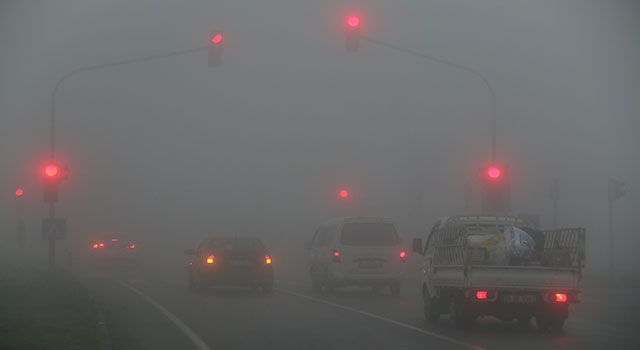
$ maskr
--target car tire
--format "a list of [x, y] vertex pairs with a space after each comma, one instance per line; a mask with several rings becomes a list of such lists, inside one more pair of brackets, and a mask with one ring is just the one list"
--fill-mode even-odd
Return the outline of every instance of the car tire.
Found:
[[322, 283], [318, 280], [311, 279], [310, 281], [311, 285], [311, 291], [315, 293], [317, 293], [321, 291], [322, 289]]
[[399, 296], [401, 287], [400, 284], [401, 283], [394, 283], [389, 286], [389, 287], [391, 295], [395, 297]]
[[435, 323], [439, 320], [440, 316], [438, 309], [437, 298], [431, 297], [426, 287], [423, 290], [423, 308], [425, 320], [431, 323]]
[[271, 282], [272, 283], [267, 283], [263, 285], [262, 284], [261, 290], [262, 294], [267, 295], [271, 294], [273, 290], [273, 283]]

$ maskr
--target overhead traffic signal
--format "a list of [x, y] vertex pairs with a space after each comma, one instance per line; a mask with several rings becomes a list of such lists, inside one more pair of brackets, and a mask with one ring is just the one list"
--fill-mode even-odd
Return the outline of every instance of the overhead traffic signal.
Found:
[[208, 62], [209, 67], [216, 67], [222, 65], [222, 55], [224, 38], [221, 32], [213, 32], [209, 39]]
[[22, 197], [24, 193], [23, 189], [19, 187], [18, 187], [15, 192], [16, 197]]
[[360, 18], [356, 15], [351, 15], [347, 18], [345, 27], [346, 47], [347, 52], [354, 52], [358, 51], [359, 47], [360, 37]]
[[341, 189], [338, 193], [338, 195], [341, 197], [339, 198], [345, 199], [349, 197], [349, 191], [345, 189]]
[[495, 165], [492, 165], [483, 170], [480, 177], [481, 185], [481, 202], [483, 214], [502, 214], [510, 212], [510, 184], [509, 179], [503, 168]]

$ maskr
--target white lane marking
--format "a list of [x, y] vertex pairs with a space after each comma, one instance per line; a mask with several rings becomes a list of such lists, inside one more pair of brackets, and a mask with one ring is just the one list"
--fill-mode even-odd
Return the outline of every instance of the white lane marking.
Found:
[[169, 311], [149, 297], [144, 294], [140, 291], [132, 286], [125, 283], [120, 282], [123, 286], [129, 289], [138, 295], [149, 303], [155, 307], [178, 327], [196, 346], [198, 350], [212, 350], [193, 330], [191, 330], [188, 326]]
[[421, 333], [461, 346], [468, 349], [479, 350], [485, 350], [485, 348], [472, 345], [443, 335], [438, 333], [429, 331], [381, 316], [371, 313], [321, 299], [312, 297], [299, 293], [278, 288], [277, 291], [287, 294], [310, 300], [315, 302], [324, 304], [363, 315], [380, 320], [405, 328]]

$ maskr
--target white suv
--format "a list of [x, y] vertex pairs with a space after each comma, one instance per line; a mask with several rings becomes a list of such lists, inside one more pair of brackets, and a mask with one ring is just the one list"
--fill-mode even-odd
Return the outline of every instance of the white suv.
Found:
[[312, 289], [319, 291], [324, 287], [327, 292], [336, 287], [347, 286], [371, 286], [374, 292], [378, 292], [382, 288], [388, 286], [392, 295], [398, 295], [404, 273], [408, 253], [401, 245], [394, 222], [388, 218], [366, 217], [355, 217], [333, 220], [322, 225], [316, 230], [312, 240], [308, 245], [310, 252], [309, 271]]

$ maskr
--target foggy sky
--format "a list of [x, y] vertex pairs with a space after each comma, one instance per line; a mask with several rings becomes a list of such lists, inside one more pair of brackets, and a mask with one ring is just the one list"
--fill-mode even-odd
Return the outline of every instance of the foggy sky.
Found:
[[[70, 179], [63, 185], [58, 213], [70, 220], [70, 229], [78, 240], [92, 232], [121, 230], [181, 248], [212, 232], [247, 233], [283, 240], [291, 238], [295, 249], [312, 234], [315, 224], [340, 213], [335, 194], [342, 185], [350, 189], [354, 201], [351, 213], [390, 216], [400, 221], [405, 237], [420, 236], [439, 216], [462, 213], [464, 184], [473, 184], [473, 210], [479, 211], [477, 171], [490, 161], [490, 94], [475, 75], [437, 63], [425, 61], [363, 42], [358, 53], [345, 53], [341, 21], [350, 10], [362, 14], [363, 34], [476, 69], [489, 79], [497, 95], [498, 161], [510, 170], [514, 213], [540, 213], [544, 227], [552, 225], [548, 186], [555, 177], [560, 182], [559, 225], [587, 227], [588, 265], [598, 270], [607, 250], [607, 175], [625, 181], [626, 196], [615, 203], [618, 265], [627, 271], [640, 266], [638, 230], [633, 220], [640, 206], [639, 187], [640, 171], [640, 7], [633, 1], [611, 1], [383, 0], [354, 2], [289, 0], [240, 2], [188, 1], [1, 1], [0, 6], [0, 178], [0, 218], [5, 228], [14, 216], [12, 194], [16, 185], [24, 186], [30, 240], [38, 244], [39, 218], [46, 216], [38, 171], [48, 158], [48, 127], [51, 92], [58, 78], [78, 67], [203, 46], [213, 27], [225, 31], [224, 65], [210, 70], [205, 52], [78, 74], [63, 84], [58, 96], [58, 156], [71, 169]], [[415, 218], [409, 205], [408, 192], [419, 189], [424, 195]]]

